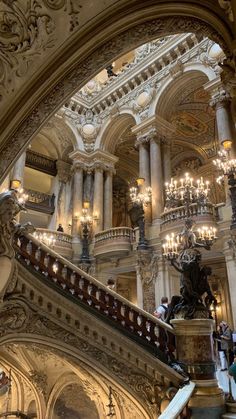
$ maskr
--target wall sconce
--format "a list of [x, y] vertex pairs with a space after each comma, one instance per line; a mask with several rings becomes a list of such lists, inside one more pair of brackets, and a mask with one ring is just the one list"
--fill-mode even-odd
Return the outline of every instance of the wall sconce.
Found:
[[10, 185], [10, 189], [14, 189], [18, 190], [21, 186], [22, 183], [21, 180], [16, 179], [12, 179], [14, 180], [11, 180]]

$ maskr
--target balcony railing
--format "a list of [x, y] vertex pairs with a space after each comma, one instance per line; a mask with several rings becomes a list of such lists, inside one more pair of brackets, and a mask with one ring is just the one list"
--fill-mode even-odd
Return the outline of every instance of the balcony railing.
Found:
[[[218, 205], [215, 205], [211, 203], [206, 203], [202, 206], [196, 203], [190, 205], [190, 217], [195, 217], [204, 216], [209, 219], [210, 217], [213, 221], [217, 221], [219, 220]], [[181, 220], [187, 217], [186, 208], [183, 206], [179, 206], [181, 207], [173, 208], [162, 213], [161, 217], [162, 221], [162, 225], [166, 225], [168, 223], [175, 222], [173, 221]]]
[[94, 255], [97, 256], [104, 256], [104, 257], [113, 255], [114, 257], [116, 254], [123, 255], [128, 254], [132, 248], [132, 244], [135, 240], [134, 229], [127, 227], [117, 227], [113, 228], [97, 233], [95, 236]]
[[29, 209], [40, 212], [48, 214], [53, 214], [55, 210], [55, 196], [53, 193], [52, 195], [33, 190], [29, 189], [25, 189], [25, 193], [29, 194], [28, 195], [28, 199], [26, 203], [26, 208]]
[[15, 243], [16, 257], [20, 263], [40, 278], [46, 285], [53, 286], [61, 293], [73, 300], [74, 302], [87, 309], [104, 321], [106, 320], [115, 327], [152, 353], [155, 353], [158, 358], [163, 362], [168, 363], [168, 351], [167, 334], [174, 334], [172, 327], [144, 311], [131, 303], [68, 261], [37, 240], [31, 235], [24, 235], [17, 239], [17, 237]]
[[26, 157], [26, 166], [34, 169], [48, 174], [54, 176], [56, 176], [57, 173], [56, 160], [31, 150], [27, 150]]

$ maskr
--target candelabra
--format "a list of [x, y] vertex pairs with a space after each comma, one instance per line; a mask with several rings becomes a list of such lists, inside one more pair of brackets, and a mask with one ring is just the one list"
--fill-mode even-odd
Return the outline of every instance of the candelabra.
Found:
[[81, 263], [90, 264], [89, 245], [89, 233], [93, 222], [93, 218], [90, 216], [88, 212], [90, 204], [86, 201], [83, 206], [82, 212], [82, 216], [80, 218], [80, 222], [82, 229], [82, 252], [80, 260]]
[[[181, 273], [180, 287], [181, 301], [174, 309], [174, 313], [180, 317], [188, 319], [209, 316], [209, 305], [216, 300], [210, 289], [207, 278], [211, 273], [211, 267], [200, 267], [201, 254], [197, 248], [204, 248], [209, 250], [216, 239], [216, 228], [207, 226], [199, 227], [195, 233], [193, 230], [194, 221], [190, 218], [190, 204], [195, 203], [201, 206], [207, 202], [209, 190], [209, 181], [204, 182], [202, 178], [196, 181], [186, 173], [184, 178], [179, 181], [171, 179], [171, 183], [166, 185], [166, 200], [167, 206], [173, 208], [181, 205], [185, 207], [185, 224], [183, 230], [177, 234], [173, 232], [166, 236], [165, 242], [163, 244], [163, 255], [177, 271]], [[202, 299], [202, 295], [206, 295], [205, 300]]]
[[196, 181], [192, 178], [191, 178], [187, 172], [184, 177], [179, 180], [179, 181], [171, 179], [171, 183], [166, 183], [166, 209], [184, 206], [186, 210], [186, 216], [189, 217], [190, 215], [190, 205], [193, 203], [198, 203], [199, 205], [203, 205], [207, 202], [208, 198], [209, 188], [209, 181], [203, 181], [202, 177]]
[[139, 227], [139, 236], [138, 249], [147, 249], [148, 245], [147, 239], [145, 237], [145, 217], [144, 206], [147, 206], [151, 201], [152, 191], [151, 187], [144, 187], [145, 178], [138, 178], [136, 181], [137, 184], [138, 185], [130, 188], [130, 197], [133, 204], [132, 208], [129, 211], [130, 216], [132, 224]]
[[[188, 245], [191, 247], [201, 247], [210, 248], [213, 244], [216, 239], [217, 239], [216, 234], [216, 227], [203, 226], [197, 229], [196, 233], [192, 231], [192, 227], [193, 223], [191, 219], [187, 219], [185, 222], [185, 230], [178, 234], [173, 233], [173, 232], [165, 237], [165, 241], [162, 246], [163, 246], [163, 255], [167, 260], [177, 259], [181, 251], [188, 247]], [[186, 232], [188, 232], [188, 237], [186, 237]]]
[[230, 193], [231, 204], [232, 210], [232, 214], [231, 229], [236, 229], [236, 159], [230, 158], [231, 143], [232, 142], [228, 141], [224, 143], [224, 149], [217, 154], [219, 154], [219, 158], [213, 161], [219, 172], [221, 173], [217, 180], [218, 183], [223, 183], [225, 176], [228, 180], [228, 182]]
[[56, 242], [56, 238], [51, 234], [44, 232], [37, 232], [37, 231], [33, 233], [33, 236], [38, 240], [46, 244], [47, 246], [54, 247], [54, 246]]

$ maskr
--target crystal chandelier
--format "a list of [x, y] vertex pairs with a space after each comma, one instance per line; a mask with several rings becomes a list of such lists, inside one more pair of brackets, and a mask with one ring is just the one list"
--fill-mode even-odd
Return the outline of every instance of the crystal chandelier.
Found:
[[17, 190], [17, 198], [20, 204], [24, 205], [28, 199], [29, 197], [27, 193], [25, 193], [23, 188], [21, 188]]
[[213, 161], [214, 165], [217, 167], [218, 171], [223, 173], [216, 179], [219, 183], [224, 180], [224, 176], [236, 175], [236, 159], [230, 159], [230, 151], [225, 149], [218, 152], [219, 158], [214, 160]]
[[144, 189], [144, 185], [145, 179], [143, 178], [139, 178], [136, 180], [137, 186], [130, 187], [130, 196], [131, 200], [133, 203], [142, 204], [146, 206], [151, 202], [152, 192], [152, 188], [150, 187], [145, 187]]
[[[186, 230], [190, 232], [188, 241], [191, 241], [190, 246], [195, 246], [207, 248], [209, 249], [217, 238], [216, 233], [216, 228], [214, 227], [203, 226], [197, 229], [196, 233], [192, 231], [192, 227], [187, 226]], [[172, 233], [165, 237], [165, 241], [162, 246], [163, 248], [163, 256], [169, 260], [176, 259], [183, 248], [187, 247], [187, 246], [183, 232], [178, 234]], [[194, 223], [190, 219], [186, 221]]]
[[166, 184], [166, 209], [175, 208], [175, 207], [184, 206], [186, 207], [186, 216], [189, 217], [190, 215], [189, 210], [190, 204], [195, 203], [203, 204], [208, 201], [209, 187], [209, 181], [204, 181], [202, 177], [196, 181], [185, 172], [185, 176], [178, 181], [171, 178], [171, 182]]

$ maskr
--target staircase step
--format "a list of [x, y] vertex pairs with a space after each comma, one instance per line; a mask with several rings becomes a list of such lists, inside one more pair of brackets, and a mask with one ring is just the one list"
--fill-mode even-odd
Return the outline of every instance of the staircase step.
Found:
[[236, 413], [226, 413], [222, 415], [221, 418], [224, 419], [236, 419]]

